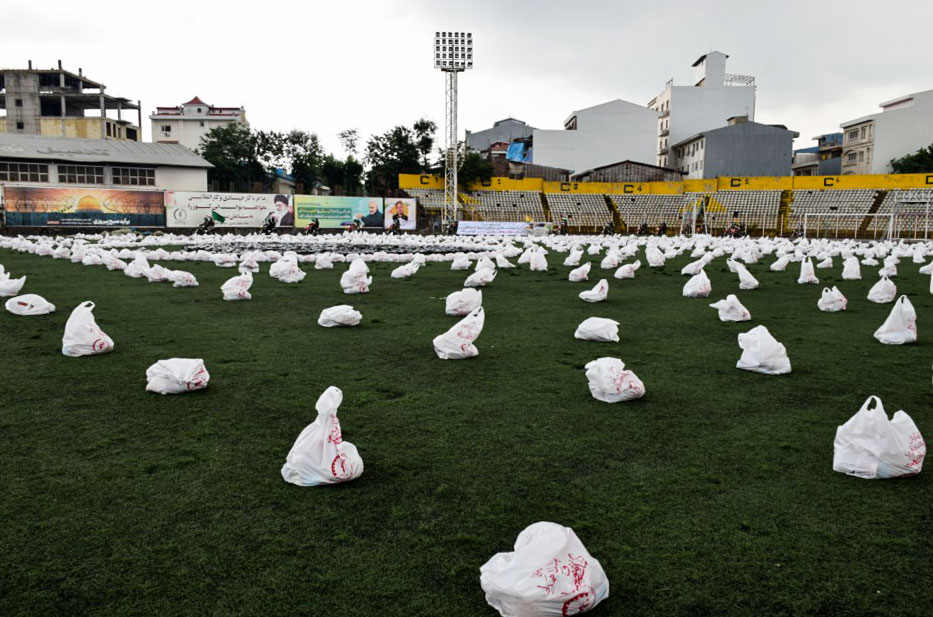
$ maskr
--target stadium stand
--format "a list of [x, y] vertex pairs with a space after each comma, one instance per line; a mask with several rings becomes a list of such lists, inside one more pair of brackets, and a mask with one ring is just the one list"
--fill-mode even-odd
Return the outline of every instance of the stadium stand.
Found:
[[444, 205], [444, 191], [435, 189], [422, 189], [410, 188], [404, 190], [410, 197], [418, 199], [422, 207], [426, 209], [443, 209]]
[[[877, 191], [873, 189], [852, 189], [850, 190], [795, 190], [789, 214], [789, 227], [793, 229], [804, 224], [804, 214], [808, 215], [807, 220], [807, 229], [833, 229], [837, 234], [854, 235], [859, 228], [865, 215], [869, 212], [876, 198]], [[843, 217], [834, 215], [851, 215]]]
[[540, 193], [536, 191], [475, 191], [468, 194], [464, 210], [474, 212], [483, 220], [494, 221], [517, 222], [529, 220], [542, 222], [546, 220]]
[[629, 230], [634, 230], [642, 223], [646, 223], [652, 228], [663, 222], [672, 230], [676, 230], [680, 228], [682, 220], [682, 214], [688, 203], [692, 202], [691, 196], [696, 194], [650, 194], [646, 195], [612, 194], [610, 198], [618, 211], [623, 225]]
[[552, 222], [559, 222], [562, 216], [566, 216], [571, 227], [601, 229], [612, 220], [612, 213], [607, 206], [605, 196], [601, 194], [546, 193], [545, 197], [547, 201]]
[[[928, 223], [930, 227], [929, 231], [933, 232], [933, 219], [928, 222], [926, 204], [930, 204], [930, 209], [933, 210], [933, 189], [911, 189], [903, 190], [895, 189], [887, 192], [877, 211], [879, 215], [889, 215], [895, 212], [895, 206], [897, 206], [897, 216], [895, 220], [895, 227], [898, 237], [917, 238], [923, 238], [928, 237]], [[878, 220], [862, 226], [870, 230], [877, 228], [886, 229], [890, 220], [887, 216], [871, 217]]]
[[[721, 191], [714, 193], [710, 196], [710, 205], [707, 209], [707, 218], [712, 228], [728, 226], [731, 222], [734, 211], [739, 213], [739, 220], [749, 228], [754, 227], [761, 229], [773, 229], [777, 227], [782, 191], [775, 190], [771, 191]], [[723, 213], [717, 212], [716, 204], [722, 205]]]

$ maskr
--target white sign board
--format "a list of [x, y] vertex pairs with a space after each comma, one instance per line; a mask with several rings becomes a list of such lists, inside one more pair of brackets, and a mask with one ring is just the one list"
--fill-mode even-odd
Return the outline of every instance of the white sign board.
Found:
[[523, 222], [502, 222], [480, 221], [458, 221], [457, 235], [488, 235], [505, 236], [526, 235], [531, 231], [532, 224]]
[[210, 217], [218, 227], [237, 227], [256, 228], [261, 227], [269, 214], [275, 218], [277, 227], [294, 227], [293, 205], [290, 196], [271, 194], [259, 194], [165, 191], [166, 226], [172, 228], [195, 228]]

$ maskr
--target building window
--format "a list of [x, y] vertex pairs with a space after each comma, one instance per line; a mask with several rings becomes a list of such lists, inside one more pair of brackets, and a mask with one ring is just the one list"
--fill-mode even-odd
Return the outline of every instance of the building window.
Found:
[[170, 125], [163, 125], [161, 128], [162, 132], [167, 134], [171, 133], [172, 126]]
[[19, 132], [20, 131], [24, 130], [24, 122], [20, 121], [16, 122], [16, 128]]
[[15, 101], [15, 107], [23, 107], [23, 100], [19, 98], [16, 98]]
[[847, 133], [847, 137], [850, 141], [854, 141], [858, 139], [858, 130], [854, 130]]
[[848, 152], [846, 159], [847, 163], [855, 163], [857, 160], [857, 154], [854, 152], [850, 152], [849, 154]]
[[43, 164], [22, 163], [10, 162], [0, 162], [0, 181], [13, 182], [48, 182], [48, 164]]
[[104, 184], [103, 170], [103, 166], [69, 165], [59, 165], [58, 170], [58, 179], [59, 183], [77, 184]]
[[112, 169], [113, 175], [113, 185], [136, 186], [155, 186], [155, 170], [151, 168], [115, 167]]
[[113, 136], [112, 135], [112, 126], [109, 122], [107, 123], [106, 124], [106, 135], [109, 137]]
[[863, 139], [866, 137], [866, 133], [867, 129], [866, 127], [861, 127], [860, 132], [860, 138]]
[[200, 127], [204, 127], [205, 126], [205, 122], [204, 121], [200, 121], [200, 123], [199, 121]]
[[865, 158], [865, 151], [860, 151], [858, 154], [858, 158], [859, 162], [864, 162]]

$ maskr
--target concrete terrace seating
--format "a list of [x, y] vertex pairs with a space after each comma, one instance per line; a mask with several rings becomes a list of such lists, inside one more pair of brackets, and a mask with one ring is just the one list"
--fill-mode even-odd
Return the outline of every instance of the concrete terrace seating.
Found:
[[538, 222], [546, 221], [541, 198], [541, 193], [534, 191], [474, 191], [468, 194], [472, 203], [464, 206], [464, 212], [474, 212], [487, 221], [522, 222], [529, 218], [533, 221]]
[[777, 227], [782, 190], [760, 191], [755, 191], [719, 191], [711, 195], [711, 201], [714, 206], [717, 201], [724, 209], [724, 213], [717, 213], [713, 207], [707, 209], [709, 221], [713, 227], [724, 226], [731, 224], [733, 213], [738, 211], [740, 222], [748, 226], [757, 226], [763, 229], [772, 229]]
[[[804, 214], [808, 214], [808, 228], [817, 226], [854, 232], [858, 229], [864, 216], [858, 217], [869, 212], [877, 193], [876, 189], [853, 189], [849, 190], [793, 190], [793, 199], [789, 216], [791, 229], [804, 223]], [[845, 217], [827, 216], [819, 216], [820, 213], [854, 215]]]
[[643, 222], [652, 227], [656, 226], [663, 222], [670, 228], [676, 230], [680, 228], [682, 217], [682, 212], [686, 203], [692, 201], [689, 194], [664, 195], [660, 194], [637, 195], [625, 194], [611, 194], [610, 198], [617, 209], [623, 222], [629, 230], [634, 231]]
[[[890, 214], [895, 212], [895, 206], [900, 203], [897, 209], [898, 216], [895, 221], [895, 229], [900, 237], [923, 238], [926, 234], [927, 226], [926, 205], [922, 203], [909, 204], [903, 201], [930, 202], [930, 236], [933, 237], [933, 189], [895, 189], [887, 192], [876, 214]], [[868, 228], [873, 229], [876, 224], [878, 229], [883, 230], [888, 229], [889, 217], [874, 217], [878, 222], [872, 222]]]
[[443, 209], [444, 205], [444, 191], [436, 189], [405, 189], [405, 192], [413, 198], [417, 199], [423, 208], [430, 209]]
[[604, 195], [597, 194], [545, 193], [552, 221], [559, 222], [562, 216], [567, 216], [570, 227], [603, 227], [612, 220], [612, 214], [607, 206]]

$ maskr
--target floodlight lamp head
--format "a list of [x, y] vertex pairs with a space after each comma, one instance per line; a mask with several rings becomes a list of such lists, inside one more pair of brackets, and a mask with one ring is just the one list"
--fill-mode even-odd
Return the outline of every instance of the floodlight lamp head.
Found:
[[434, 67], [446, 72], [460, 72], [473, 68], [473, 43], [472, 32], [436, 31], [434, 39]]

